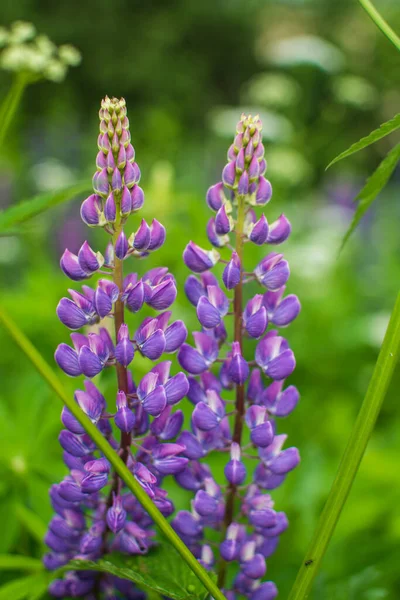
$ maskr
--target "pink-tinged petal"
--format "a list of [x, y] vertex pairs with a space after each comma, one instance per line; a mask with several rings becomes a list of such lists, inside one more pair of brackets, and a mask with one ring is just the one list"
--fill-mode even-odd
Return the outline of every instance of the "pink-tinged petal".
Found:
[[298, 451], [296, 447], [292, 447], [282, 451], [269, 466], [272, 472], [279, 475], [285, 474], [293, 469], [297, 466], [300, 461], [300, 456]]
[[104, 216], [107, 222], [112, 223], [116, 222], [116, 204], [115, 199], [113, 194], [111, 193], [108, 197], [105, 203], [104, 210]]
[[171, 324], [164, 332], [166, 342], [165, 351], [166, 353], [175, 352], [185, 341], [187, 337], [187, 330], [185, 325], [183, 321], [179, 320]]
[[195, 374], [199, 374], [203, 372], [208, 368], [208, 364], [200, 353], [192, 347], [185, 343], [181, 347], [177, 355], [178, 361], [183, 368], [190, 373]]
[[282, 214], [279, 218], [270, 225], [268, 237], [267, 242], [269, 244], [279, 244], [284, 242], [289, 236], [291, 232], [291, 225], [287, 218]]
[[226, 315], [229, 309], [229, 301], [224, 292], [218, 286], [214, 285], [207, 285], [207, 292], [208, 298], [212, 305], [216, 307], [222, 316]]
[[186, 375], [181, 372], [176, 375], [172, 377], [166, 382], [164, 386], [166, 395], [167, 402], [170, 406], [178, 402], [185, 397], [188, 392], [189, 388], [189, 384]]
[[137, 391], [138, 396], [141, 401], [150, 393], [154, 390], [159, 383], [159, 373], [155, 371], [155, 366], [152, 371], [148, 373], [143, 377], [138, 386]]
[[82, 374], [82, 370], [79, 363], [78, 356], [76, 351], [66, 344], [62, 343], [57, 348], [55, 354], [55, 359], [60, 368], [68, 375], [73, 376], [78, 376]]
[[102, 395], [97, 389], [92, 382], [86, 380], [85, 383], [86, 392], [81, 390], [77, 390], [74, 395], [76, 401], [81, 408], [93, 423], [97, 423], [100, 418], [105, 407], [106, 406], [104, 397]]
[[98, 194], [104, 197], [107, 197], [109, 192], [109, 184], [108, 177], [107, 168], [103, 168], [101, 171], [96, 173], [93, 178], [92, 182], [94, 191]]
[[278, 356], [269, 362], [265, 369], [265, 373], [270, 377], [275, 380], [281, 380], [286, 378], [292, 373], [295, 368], [296, 364], [295, 358], [292, 350], [288, 349], [283, 352]]
[[170, 370], [172, 362], [170, 361], [164, 361], [160, 363], [159, 363], [152, 368], [151, 372], [158, 374], [158, 383], [162, 385], [165, 385], [169, 377]]
[[236, 174], [236, 167], [235, 162], [232, 161], [227, 164], [224, 168], [222, 174], [222, 180], [225, 186], [229, 188], [233, 188], [235, 182]]
[[111, 301], [112, 302], [114, 302], [118, 299], [119, 295], [119, 289], [117, 285], [111, 281], [106, 279], [100, 279], [98, 282], [98, 287], [102, 289], [109, 297]]
[[124, 186], [121, 193], [120, 210], [121, 216], [126, 216], [130, 214], [132, 210], [132, 199], [133, 191], [132, 189], [132, 194], [126, 186]]
[[247, 171], [244, 171], [239, 178], [237, 191], [239, 196], [246, 196], [249, 192], [249, 176]]

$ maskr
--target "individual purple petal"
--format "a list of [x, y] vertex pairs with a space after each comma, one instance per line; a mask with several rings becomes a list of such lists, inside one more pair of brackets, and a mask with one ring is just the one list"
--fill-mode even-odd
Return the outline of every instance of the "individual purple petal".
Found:
[[246, 469], [244, 465], [240, 459], [240, 447], [237, 443], [233, 442], [231, 446], [231, 460], [225, 465], [224, 472], [225, 476], [229, 482], [233, 485], [241, 485], [246, 477]]
[[191, 432], [187, 431], [183, 431], [176, 442], [186, 447], [182, 452], [183, 455], [191, 460], [196, 460], [204, 456], [205, 452], [202, 445], [198, 439]]
[[132, 312], [138, 312], [142, 308], [144, 301], [144, 288], [143, 281], [139, 280], [134, 286], [128, 287], [124, 293], [124, 296], [126, 296], [125, 302], [128, 309]]
[[183, 321], [179, 320], [172, 323], [164, 332], [166, 342], [165, 351], [167, 353], [175, 352], [183, 343], [187, 337], [187, 330], [185, 325]]
[[251, 595], [249, 600], [273, 600], [278, 596], [278, 591], [276, 585], [272, 582], [263, 582]]
[[91, 378], [95, 376], [103, 370], [104, 364], [96, 353], [91, 350], [88, 346], [83, 346], [79, 353], [79, 366], [83, 374]]
[[279, 218], [270, 225], [269, 230], [267, 241], [268, 244], [279, 244], [284, 242], [289, 236], [291, 232], [291, 227], [290, 223], [283, 213]]
[[240, 344], [237, 342], [232, 342], [232, 358], [230, 362], [229, 369], [229, 375], [233, 382], [238, 385], [242, 385], [249, 376], [249, 367], [246, 360], [243, 357], [241, 353]]
[[204, 328], [209, 329], [216, 327], [221, 321], [221, 316], [220, 312], [217, 308], [213, 306], [207, 297], [203, 296], [199, 299], [196, 310], [199, 321]]
[[295, 367], [295, 360], [293, 352], [287, 348], [287, 343], [282, 337], [275, 335], [266, 335], [259, 343], [256, 349], [256, 362], [263, 370], [265, 374], [275, 380], [279, 380], [284, 379], [292, 373]]
[[121, 174], [118, 168], [115, 168], [112, 174], [111, 189], [112, 187], [113, 192], [117, 192], [118, 193], [121, 191], [122, 187], [122, 181]]
[[217, 248], [224, 247], [229, 241], [229, 235], [221, 235], [217, 233], [216, 225], [216, 221], [214, 217], [209, 219], [206, 229], [207, 236], [211, 244]]
[[225, 203], [218, 211], [215, 218], [215, 227], [217, 235], [224, 235], [230, 232], [232, 223], [227, 213], [226, 204]]
[[128, 251], [128, 242], [125, 234], [124, 231], [121, 231], [116, 241], [115, 246], [115, 253], [118, 259], [123, 260], [125, 257]]
[[73, 434], [72, 432], [66, 430], [62, 430], [59, 435], [59, 441], [63, 449], [65, 450], [74, 456], [79, 457], [86, 456], [92, 452], [92, 448], [86, 444], [85, 439], [83, 436]]
[[130, 214], [133, 209], [132, 208], [132, 199], [133, 189], [132, 191], [132, 195], [131, 193], [128, 188], [129, 187], [124, 186], [122, 189], [121, 195], [120, 206], [120, 210], [121, 216], [126, 216]]
[[112, 308], [112, 303], [111, 299], [104, 290], [100, 286], [96, 290], [94, 298], [94, 306], [98, 314], [102, 319], [106, 316], [111, 312]]
[[220, 209], [222, 205], [225, 200], [224, 191], [224, 186], [222, 182], [219, 183], [212, 186], [208, 189], [206, 197], [206, 201], [210, 209], [216, 212]]
[[66, 344], [62, 343], [57, 348], [55, 354], [55, 359], [60, 368], [68, 375], [75, 377], [82, 374], [82, 370], [78, 359], [78, 355], [76, 351]]
[[153, 219], [150, 228], [151, 237], [150, 238], [150, 242], [147, 249], [150, 251], [154, 251], [160, 248], [164, 244], [166, 237], [166, 229], [157, 219]]
[[139, 182], [140, 178], [140, 172], [139, 168], [136, 163], [132, 163], [128, 162], [125, 167], [124, 172], [124, 183], [129, 189]]
[[76, 330], [85, 325], [90, 321], [90, 317], [80, 308], [74, 302], [67, 298], [62, 298], [59, 303], [56, 310], [57, 315], [61, 322], [69, 328], [73, 330]]
[[237, 191], [239, 196], [245, 196], [248, 194], [249, 190], [249, 176], [247, 171], [244, 171], [241, 175], [238, 182], [238, 187]]
[[186, 280], [184, 287], [184, 290], [189, 301], [196, 307], [198, 302], [201, 297], [206, 295], [205, 289], [201, 282], [197, 278], [197, 277], [193, 275], [189, 275], [189, 276]]
[[111, 193], [108, 197], [105, 203], [104, 210], [104, 216], [107, 222], [112, 223], [116, 222], [116, 204], [115, 199], [113, 193]]
[[248, 302], [243, 313], [243, 320], [246, 330], [251, 337], [258, 338], [264, 333], [268, 323], [267, 312], [263, 303], [263, 295], [257, 295]]
[[104, 263], [104, 259], [99, 252], [96, 253], [92, 250], [87, 241], [86, 240], [81, 247], [78, 253], [78, 261], [81, 268], [86, 272], [90, 274], [98, 270]]
[[152, 416], [159, 416], [166, 406], [167, 402], [166, 394], [165, 390], [162, 386], [158, 386], [145, 397], [142, 403], [143, 407], [146, 412]]
[[172, 377], [165, 383], [164, 387], [166, 395], [167, 402], [170, 406], [178, 402], [185, 397], [188, 392], [189, 388], [189, 384], [186, 375], [181, 372], [176, 375]]
[[79, 281], [90, 277], [91, 273], [87, 272], [81, 267], [77, 256], [66, 249], [63, 254], [60, 260], [60, 265], [63, 272], [71, 279], [75, 281]]
[[232, 289], [238, 285], [240, 281], [241, 275], [241, 267], [240, 260], [236, 252], [233, 252], [231, 259], [227, 265], [226, 265], [222, 276], [224, 284], [227, 289]]
[[134, 235], [133, 246], [136, 250], [147, 250], [150, 243], [151, 232], [150, 228], [145, 219], [142, 219], [141, 223], [138, 229]]
[[267, 242], [269, 228], [267, 220], [264, 213], [260, 218], [254, 225], [249, 236], [250, 240], [257, 245], [261, 245]]
[[271, 322], [278, 326], [286, 326], [294, 320], [298, 315], [300, 311], [301, 307], [300, 303], [296, 295], [290, 294], [282, 300], [272, 314], [270, 318]]
[[143, 344], [139, 344], [140, 349], [143, 355], [153, 360], [159, 359], [163, 353], [165, 349], [166, 343], [164, 333], [160, 328], [147, 338]]
[[300, 461], [299, 453], [297, 448], [292, 447], [281, 451], [278, 455], [269, 466], [272, 472], [279, 475], [285, 474], [293, 469], [297, 466]]
[[290, 386], [283, 391], [282, 392], [283, 381], [277, 381], [268, 386], [262, 395], [261, 401], [271, 414], [279, 417], [286, 416], [292, 412], [296, 406], [299, 400], [299, 393], [296, 387]]
[[283, 286], [287, 282], [290, 273], [289, 266], [286, 260], [282, 259], [282, 254], [271, 253], [259, 263], [254, 271], [255, 274], [260, 283], [266, 287], [269, 291], [276, 291]]
[[150, 298], [145, 301], [156, 310], [163, 310], [169, 307], [174, 301], [176, 297], [177, 293], [176, 285], [174, 279], [169, 279], [153, 287]]
[[99, 226], [103, 224], [103, 220], [101, 198], [97, 194], [93, 194], [83, 201], [81, 207], [80, 212], [82, 220], [89, 226]]
[[134, 428], [135, 424], [135, 416], [130, 408], [125, 406], [118, 409], [114, 419], [116, 425], [122, 432], [129, 433]]
[[113, 494], [113, 501], [111, 507], [107, 510], [106, 519], [107, 524], [110, 530], [114, 533], [118, 533], [118, 531], [122, 530], [125, 524], [126, 520], [127, 514], [122, 504], [122, 500], [121, 496]]
[[183, 259], [187, 267], [193, 271], [197, 273], [201, 273], [211, 268], [218, 262], [219, 258], [219, 254], [215, 250], [207, 251], [204, 250], [195, 244], [191, 241], [186, 247], [183, 255]]
[[221, 419], [219, 417], [207, 404], [203, 402], [199, 402], [195, 407], [192, 414], [192, 421], [196, 428], [200, 429], [202, 431], [210, 431], [216, 428], [219, 424]]
[[107, 197], [109, 192], [109, 184], [108, 177], [107, 168], [103, 168], [101, 171], [96, 173], [93, 178], [93, 188], [96, 193], [104, 197]]
[[258, 187], [256, 193], [256, 198], [255, 200], [257, 205], [264, 205], [268, 203], [272, 196], [272, 187], [270, 182], [265, 178], [262, 175], [259, 179]]
[[115, 348], [115, 357], [118, 362], [126, 368], [132, 361], [134, 356], [134, 347], [132, 343], [129, 339], [125, 338], [118, 342]]
[[225, 186], [232, 189], [235, 183], [236, 173], [235, 162], [232, 161], [227, 164], [224, 168], [222, 174], [222, 180]]
[[134, 185], [134, 186], [131, 191], [131, 210], [134, 212], [142, 208], [142, 207], [144, 203], [144, 193], [142, 189], [138, 185]]

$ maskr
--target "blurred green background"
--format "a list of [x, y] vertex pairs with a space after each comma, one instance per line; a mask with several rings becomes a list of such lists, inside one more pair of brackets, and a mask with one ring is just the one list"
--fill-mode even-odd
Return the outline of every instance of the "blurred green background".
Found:
[[[205, 225], [210, 215], [204, 201], [207, 187], [217, 181], [241, 111], [259, 112], [263, 120], [268, 172], [275, 193], [265, 212], [269, 221], [284, 212], [292, 222], [293, 234], [283, 248], [292, 272], [287, 290], [299, 295], [303, 312], [286, 332], [299, 364], [290, 381], [299, 387], [302, 399], [295, 413], [279, 425], [301, 452], [303, 462], [274, 495], [277, 509], [287, 511], [291, 524], [274, 556], [268, 562], [268, 576], [279, 584], [281, 598], [286, 598], [306, 550], [369, 381], [400, 281], [399, 172], [393, 178], [338, 259], [339, 244], [353, 214], [352, 199], [396, 139], [396, 134], [324, 172], [333, 157], [398, 111], [400, 104], [400, 63], [398, 54], [355, 1], [170, 0], [61, 2], [17, 0], [1, 4], [0, 24], [8, 26], [17, 19], [28, 20], [57, 44], [72, 43], [82, 52], [83, 62], [61, 83], [43, 82], [27, 87], [16, 119], [0, 152], [0, 208], [36, 194], [86, 180], [89, 186], [95, 164], [99, 101], [105, 94], [125, 97], [146, 199], [143, 217], [157, 216], [168, 228], [167, 244], [146, 263], [140, 263], [141, 272], [157, 264], [167, 264], [178, 280], [179, 293], [173, 314], [184, 317], [190, 329], [198, 328], [195, 312], [183, 294], [183, 284], [188, 272], [180, 257], [189, 238], [206, 247]], [[400, 598], [400, 415], [398, 404], [400, 373], [396, 373], [371, 443], [316, 583], [312, 598], [320, 600], [392, 600]], [[40, 556], [43, 549], [38, 539], [51, 514], [47, 487], [65, 474], [58, 441], [60, 404], [6, 334], [0, 329], [0, 506], [1, 520], [0, 553], [15, 552]], [[69, 284], [57, 266], [65, 245], [75, 252], [87, 237], [100, 250], [105, 237], [87, 230], [79, 220], [79, 207], [84, 195], [22, 225], [17, 235], [0, 237], [1, 302], [52, 365], [55, 346], [69, 336], [55, 316], [55, 307]], [[395, 0], [376, 3], [394, 29], [400, 32], [400, 4]], [[246, 248], [249, 271], [261, 259], [264, 250]], [[0, 95], [5, 96], [11, 84], [11, 74], [0, 69]], [[112, 402], [112, 380], [106, 375], [99, 384]], [[76, 383], [59, 372], [71, 394]], [[180, 493], [176, 503], [183, 507], [189, 499]], [[141, 374], [147, 366], [143, 361], [138, 367]]]

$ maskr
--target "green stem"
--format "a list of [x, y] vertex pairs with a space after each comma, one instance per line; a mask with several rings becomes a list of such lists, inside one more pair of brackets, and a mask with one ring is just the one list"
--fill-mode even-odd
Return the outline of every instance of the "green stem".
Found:
[[0, 306], [0, 322], [53, 390], [60, 398], [83, 427], [99, 449], [109, 461], [115, 470], [151, 517], [162, 532], [192, 570], [215, 600], [227, 600], [208, 575], [206, 571], [189, 550], [172, 528], [134, 477], [125, 464], [101, 433], [83, 412], [75, 401], [64, 391], [64, 387], [50, 366], [5, 311]]
[[[243, 308], [243, 234], [245, 214], [245, 203], [243, 197], [238, 196], [238, 200], [237, 221], [235, 230], [236, 236], [236, 252], [239, 258], [241, 266], [241, 274], [239, 284], [235, 287], [234, 298], [234, 340], [240, 343], [241, 352], [243, 348], [242, 318]], [[235, 407], [236, 413], [232, 441], [241, 445], [242, 434], [245, 409], [245, 397], [244, 384], [236, 385], [236, 396]], [[236, 493], [236, 486], [231, 483], [228, 487], [226, 493], [225, 511], [222, 532], [222, 540], [225, 539], [226, 531], [233, 520], [234, 508]], [[226, 577], [226, 563], [221, 557], [218, 567], [218, 585], [221, 589], [224, 586]]]
[[400, 51], [400, 39], [397, 35], [385, 20], [376, 9], [370, 0], [358, 0], [364, 9], [377, 26], [390, 41], [394, 44], [396, 48]]
[[21, 99], [25, 88], [28, 82], [26, 75], [22, 73], [18, 73], [15, 78], [13, 83], [7, 95], [0, 108], [0, 148], [2, 147], [6, 134], [19, 105]]
[[301, 600], [308, 598], [312, 585], [349, 493], [365, 451], [379, 413], [399, 357], [400, 339], [400, 293], [397, 298], [368, 389], [343, 456], [335, 479], [315, 532], [290, 594], [288, 600]]

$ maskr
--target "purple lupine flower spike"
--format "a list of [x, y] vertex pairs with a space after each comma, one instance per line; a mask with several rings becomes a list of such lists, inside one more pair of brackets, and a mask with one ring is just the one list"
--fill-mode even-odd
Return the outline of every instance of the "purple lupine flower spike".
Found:
[[[183, 372], [172, 374], [170, 360], [151, 366], [136, 388], [129, 367], [139, 353], [150, 361], [159, 359], [164, 351], [170, 353], [178, 351], [187, 337], [186, 327], [181, 320], [170, 322], [171, 312], [162, 312], [173, 304], [177, 293], [175, 280], [165, 267], [156, 267], [145, 273], [123, 273], [133, 258], [142, 258], [161, 247], [166, 237], [165, 227], [155, 218], [149, 226], [144, 220], [134, 223], [135, 234], [129, 237], [123, 229], [129, 217], [143, 206], [144, 192], [139, 186], [140, 174], [130, 137], [125, 100], [107, 97], [101, 102], [99, 146], [93, 183], [94, 193], [81, 203], [81, 219], [90, 227], [102, 227], [110, 237], [103, 256], [85, 240], [76, 256], [67, 249], [61, 259], [61, 269], [73, 282], [95, 278], [93, 285], [82, 285], [80, 290], [69, 289], [70, 298], [62, 298], [57, 307], [58, 319], [71, 330], [72, 345], [61, 343], [55, 351], [55, 360], [62, 370], [71, 377], [85, 375], [84, 390], [75, 391], [75, 401], [125, 462], [140, 484], [165, 516], [171, 515], [175, 508], [162, 487], [163, 478], [171, 474], [177, 477], [186, 469], [189, 462], [185, 444], [174, 441], [181, 435], [183, 412], [174, 408], [189, 391], [189, 381]], [[69, 410], [64, 407], [61, 417], [64, 428], [59, 437], [69, 474], [58, 484], [52, 486], [50, 496], [55, 515], [51, 521], [45, 539], [50, 551], [44, 558], [45, 567], [55, 571], [75, 558], [95, 560], [114, 550], [134, 555], [146, 553], [153, 542], [152, 521], [133, 496], [125, 491], [121, 480]], [[50, 585], [49, 592], [56, 597], [111, 597], [143, 598], [133, 583], [95, 574], [70, 571]], [[106, 402], [98, 387], [105, 368], [116, 371], [116, 408], [111, 415], [106, 410]], [[135, 333], [125, 322], [125, 308], [136, 315], [146, 303], [153, 315], [137, 320]], [[198, 341], [207, 367], [216, 355], [212, 338]], [[209, 569], [214, 561], [207, 546], [202, 554], [203, 564]], [[227, 300], [217, 297], [216, 306], [224, 315]], [[119, 439], [113, 435], [112, 418], [114, 422]], [[219, 260], [216, 255], [211, 255], [211, 262]]]
[[[265, 245], [278, 245], [289, 237], [291, 226], [285, 215], [271, 222], [259, 209], [270, 201], [273, 187], [265, 176], [267, 167], [261, 135], [261, 120], [257, 117], [242, 115], [232, 144], [228, 151], [228, 162], [223, 170], [221, 181], [209, 188], [206, 197], [207, 204], [214, 214], [208, 222], [206, 230], [209, 241], [218, 250], [198, 247], [192, 240], [182, 254], [186, 265], [193, 273], [186, 279], [185, 292], [197, 315], [202, 331], [193, 333], [194, 346], [189, 342], [181, 345], [178, 355], [179, 364], [190, 374], [188, 396], [193, 405], [190, 431], [183, 431], [177, 441], [185, 447], [181, 454], [189, 461], [175, 477], [180, 486], [194, 493], [190, 511], [180, 511], [173, 520], [173, 527], [206, 569], [218, 565], [218, 583], [228, 600], [245, 597], [251, 600], [272, 600], [278, 593], [274, 582], [263, 580], [266, 570], [266, 560], [276, 549], [280, 536], [289, 525], [285, 513], [274, 511], [274, 503], [268, 492], [279, 486], [300, 461], [297, 448], [284, 448], [286, 436], [278, 433], [278, 418], [289, 414], [298, 403], [299, 395], [294, 385], [284, 386], [295, 367], [294, 354], [285, 338], [269, 326], [286, 327], [298, 316], [301, 307], [296, 296], [285, 292], [290, 273], [288, 263], [280, 252], [270, 251], [260, 257], [257, 265], [246, 265], [245, 242], [253, 243], [260, 250]], [[225, 494], [213, 479], [210, 469], [200, 461], [214, 450], [225, 452], [228, 458], [224, 470], [227, 485]], [[219, 558], [209, 551], [208, 532], [210, 528], [221, 533]], [[235, 410], [228, 410], [224, 390], [236, 390]], [[236, 563], [236, 575], [231, 585], [227, 585], [227, 561]], [[247, 453], [259, 461], [253, 474], [246, 472]], [[249, 430], [250, 450], [242, 451], [243, 427]], [[221, 280], [211, 272], [217, 262], [224, 264]], [[261, 285], [257, 294], [250, 286]], [[253, 341], [253, 350], [248, 354], [248, 344]]]

